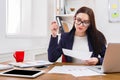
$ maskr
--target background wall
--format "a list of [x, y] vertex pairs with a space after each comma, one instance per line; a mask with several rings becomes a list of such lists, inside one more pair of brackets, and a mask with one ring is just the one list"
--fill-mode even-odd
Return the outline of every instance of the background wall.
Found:
[[120, 23], [109, 23], [108, 20], [108, 0], [96, 0], [96, 5], [95, 3], [96, 8], [95, 6], [96, 10], [95, 12], [96, 18], [97, 23], [96, 23], [99, 30], [100, 28], [100, 31], [102, 31], [107, 39], [108, 42], [116, 42], [120, 43], [120, 36], [119, 38], [120, 34]]
[[[6, 37], [5, 28], [5, 18], [6, 20], [5, 13], [6, 12], [5, 9], [6, 8], [5, 3], [7, 1], [3, 0], [0, 0], [0, 53], [10, 52], [12, 49], [12, 51], [22, 49], [28, 49], [39, 48], [43, 47], [46, 48], [48, 47], [49, 39], [50, 34], [48, 34], [48, 37], [34, 38], [10, 38]], [[108, 0], [95, 0], [95, 15], [97, 27], [100, 31], [102, 31], [106, 38], [108, 42], [120, 42], [120, 36], [119, 38], [120, 32], [120, 23], [109, 23], [108, 20]], [[50, 22], [54, 20], [54, 0], [48, 0], [48, 27], [50, 24]], [[48, 33], [50, 33], [49, 28], [48, 29]]]
[[[5, 33], [6, 29], [5, 31], [6, 23], [6, 0], [0, 0], [0, 53], [12, 52], [16, 50], [27, 50], [34, 49], [43, 48], [47, 48], [48, 44], [48, 36], [44, 37], [34, 38], [24, 38], [26, 37], [18, 38], [20, 37], [16, 38], [11, 38], [6, 36], [6, 31]], [[46, 25], [42, 25], [40, 26], [47, 27], [46, 24], [48, 25], [49, 24], [45, 22], [41, 22]], [[44, 18], [42, 19], [46, 18], [47, 14], [46, 16], [42, 16], [41, 19]], [[48, 7], [43, 8], [45, 9]]]

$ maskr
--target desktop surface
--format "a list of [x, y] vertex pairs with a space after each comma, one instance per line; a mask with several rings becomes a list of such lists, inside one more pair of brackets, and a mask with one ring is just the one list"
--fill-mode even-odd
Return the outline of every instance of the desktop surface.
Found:
[[[55, 63], [49, 66], [50, 67], [44, 68], [42, 70], [46, 71], [45, 72], [45, 74], [39, 76], [31, 80], [118, 80], [120, 79], [120, 73], [113, 73], [104, 75], [96, 76], [90, 76], [76, 77], [72, 75], [68, 74], [62, 74], [50, 73], [52, 74], [48, 73], [46, 73], [54, 67], [54, 66], [69, 65], [75, 65], [77, 64], [69, 63]], [[0, 79], [3, 80], [30, 80], [29, 78], [25, 78], [13, 77], [0, 76]], [[35, 68], [27, 68], [30, 69], [37, 69]], [[41, 70], [41, 68], [36, 68], [40, 70]]]

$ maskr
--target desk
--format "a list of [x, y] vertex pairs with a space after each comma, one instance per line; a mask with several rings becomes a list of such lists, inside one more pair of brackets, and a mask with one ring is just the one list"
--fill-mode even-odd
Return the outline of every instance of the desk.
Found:
[[[69, 63], [55, 63], [49, 66], [49, 67], [44, 69], [46, 72], [45, 74], [39, 76], [33, 79], [26, 78], [12, 77], [0, 76], [0, 80], [119, 80], [120, 78], [120, 73], [109, 74], [102, 76], [104, 75], [96, 76], [82, 77], [75, 77], [69, 74], [52, 74], [54, 73], [51, 74], [47, 73], [50, 69], [51, 69], [55, 66], [66, 65], [75, 65], [77, 64]], [[32, 68], [31, 68], [29, 69], [34, 69]]]

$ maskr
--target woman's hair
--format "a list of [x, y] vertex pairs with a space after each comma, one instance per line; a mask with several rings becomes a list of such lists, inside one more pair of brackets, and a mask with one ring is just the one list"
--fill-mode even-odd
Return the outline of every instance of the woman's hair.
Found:
[[[106, 40], [103, 34], [98, 30], [97, 30], [96, 26], [95, 19], [94, 15], [93, 10], [87, 7], [83, 7], [79, 8], [75, 14], [74, 18], [75, 18], [77, 14], [81, 13], [85, 13], [88, 14], [90, 22], [90, 24], [86, 32], [88, 36], [90, 41], [93, 48], [93, 52], [96, 53], [100, 53], [101, 52], [103, 47], [106, 43]], [[75, 25], [73, 25], [73, 29], [71, 30], [75, 30]]]

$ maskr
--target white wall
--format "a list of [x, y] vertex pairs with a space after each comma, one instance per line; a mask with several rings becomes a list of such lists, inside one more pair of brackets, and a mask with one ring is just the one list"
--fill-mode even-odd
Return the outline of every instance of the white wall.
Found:
[[[12, 50], [12, 51], [22, 49], [31, 49], [35, 48], [46, 47], [47, 49], [49, 41], [49, 37], [47, 38], [34, 38], [36, 39], [30, 38], [10, 38], [6, 37], [5, 32], [5, 17], [6, 19], [5, 14], [5, 0], [0, 0], [0, 53], [9, 52]], [[120, 42], [120, 36], [119, 38], [120, 32], [120, 23], [109, 23], [108, 20], [108, 0], [95, 0], [95, 13], [97, 28], [104, 33], [105, 36], [108, 42]], [[50, 25], [50, 23], [53, 19], [54, 21], [54, 0], [48, 0], [49, 4], [48, 2], [48, 25]], [[50, 33], [49, 29], [48, 32]]]
[[108, 14], [108, 0], [96, 0], [96, 6], [95, 4], [96, 8], [96, 13], [95, 11], [96, 19], [97, 23], [96, 23], [99, 30], [103, 32], [107, 40], [107, 42], [116, 42], [120, 43], [120, 36], [119, 38], [120, 34], [120, 23], [109, 23]]
[[[19, 38], [13, 38], [7, 37], [5, 32], [6, 22], [6, 0], [0, 0], [0, 53], [5, 53], [12, 52], [16, 50], [26, 50], [33, 49], [37, 49], [42, 47], [43, 48], [47, 48], [48, 44], [48, 37], [33, 38], [23, 38], [25, 37], [21, 38], [17, 37]], [[45, 24], [48, 24], [46, 23], [42, 22]], [[45, 18], [44, 15], [43, 18]]]
[[48, 20], [47, 22], [48, 18], [48, 14], [47, 16], [48, 12], [47, 8], [48, 10], [47, 6], [49, 5], [45, 4], [49, 1], [47, 0], [32, 0], [32, 9], [33, 7], [32, 12], [32, 26], [34, 27], [32, 27], [34, 35], [41, 36], [46, 36], [47, 35], [47, 31], [48, 27], [46, 27], [48, 24]]

